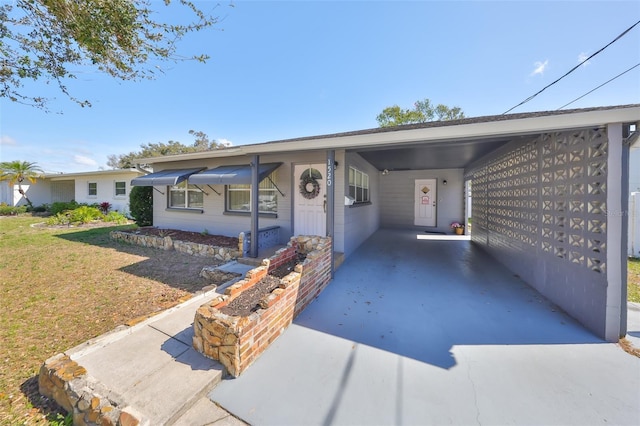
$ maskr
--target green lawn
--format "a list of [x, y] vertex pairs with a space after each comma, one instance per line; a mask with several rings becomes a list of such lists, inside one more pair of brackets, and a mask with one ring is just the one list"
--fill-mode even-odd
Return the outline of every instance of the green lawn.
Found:
[[640, 258], [634, 258], [628, 260], [628, 282], [627, 286], [628, 294], [628, 300], [634, 302], [640, 303]]
[[74, 228], [70, 227], [49, 228], [31, 226], [45, 219], [30, 216], [0, 217], [0, 425], [46, 424], [58, 414], [58, 408], [40, 397], [37, 388], [37, 375], [40, 365], [48, 358], [136, 318], [165, 309], [190, 296], [208, 283], [197, 275], [203, 267], [213, 264], [211, 259], [194, 257], [170, 251], [158, 250], [116, 242], [110, 239], [109, 231], [125, 227]]

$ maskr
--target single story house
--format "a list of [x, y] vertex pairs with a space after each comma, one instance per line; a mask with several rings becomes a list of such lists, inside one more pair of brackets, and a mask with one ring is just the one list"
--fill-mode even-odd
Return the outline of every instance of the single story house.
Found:
[[[466, 223], [467, 212], [473, 211], [471, 243], [478, 245], [604, 340], [615, 341], [626, 333], [626, 263], [629, 180], [629, 146], [638, 135], [632, 131], [640, 120], [640, 105], [632, 105], [491, 116], [381, 128], [232, 147], [228, 149], [145, 159], [140, 161], [154, 166], [155, 173], [132, 179], [132, 185], [154, 186], [154, 226], [234, 236], [249, 229], [254, 236], [264, 227], [278, 227], [280, 243], [297, 234], [327, 235], [333, 237], [334, 250], [348, 256], [378, 228], [414, 228], [418, 232], [451, 232], [451, 222]], [[259, 240], [251, 239], [251, 255], [256, 256]]]
[[[73, 173], [47, 174], [37, 179], [35, 185], [26, 181], [22, 183], [22, 187], [28, 197], [35, 206], [57, 202], [68, 202], [74, 200], [79, 203], [98, 204], [105, 202], [111, 203], [112, 209], [126, 215], [129, 211], [129, 205], [130, 181], [137, 176], [144, 175], [142, 171], [135, 169], [118, 169], [114, 170], [107, 170]], [[13, 205], [17, 206], [26, 204], [24, 198], [18, 191], [18, 185], [14, 185]]]

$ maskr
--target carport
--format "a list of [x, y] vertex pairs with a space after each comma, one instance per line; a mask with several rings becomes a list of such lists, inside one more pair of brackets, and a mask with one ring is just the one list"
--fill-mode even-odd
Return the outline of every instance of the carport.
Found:
[[[471, 210], [473, 221], [472, 241], [603, 339], [614, 342], [626, 334], [626, 260], [629, 145], [638, 137], [639, 105], [626, 106], [494, 116], [408, 126], [395, 130], [393, 143], [385, 142], [384, 133], [357, 141], [347, 150], [361, 156], [383, 173], [379, 176], [381, 227], [410, 225], [411, 213], [397, 201], [412, 196], [402, 192], [412, 182], [427, 176], [432, 178], [440, 189], [455, 187], [457, 196], [438, 200], [437, 223], [433, 229], [439, 231]], [[466, 197], [467, 190], [472, 193], [471, 202]]]
[[334, 281], [294, 322], [282, 336], [238, 379], [222, 381], [209, 397], [250, 424], [296, 425], [313, 424], [494, 424], [636, 424], [640, 416], [640, 360], [599, 339], [468, 239], [429, 234], [415, 230], [381, 229], [371, 236], [336, 272]]

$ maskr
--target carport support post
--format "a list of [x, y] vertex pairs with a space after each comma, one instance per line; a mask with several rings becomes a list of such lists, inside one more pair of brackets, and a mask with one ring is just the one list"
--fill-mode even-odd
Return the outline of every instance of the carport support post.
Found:
[[259, 218], [259, 156], [254, 154], [251, 164], [251, 187], [250, 194], [251, 200], [250, 204], [251, 208], [251, 232], [250, 253], [250, 257], [254, 258], [258, 258]]
[[621, 123], [607, 125], [608, 150], [607, 179], [606, 224], [607, 248], [606, 267], [607, 280], [605, 326], [605, 340], [616, 343], [620, 338], [625, 336], [627, 327], [626, 276], [627, 227], [625, 223], [627, 220], [628, 192], [623, 192], [624, 188], [629, 188], [621, 183], [629, 180], [628, 167], [625, 168], [628, 156], [628, 147], [623, 146], [623, 135]]
[[332, 279], [334, 276], [335, 265], [334, 242], [334, 234], [335, 190], [335, 150], [329, 150], [327, 151], [326, 189], [327, 192], [326, 197], [326, 228], [327, 236], [331, 237], [331, 261], [330, 270]]

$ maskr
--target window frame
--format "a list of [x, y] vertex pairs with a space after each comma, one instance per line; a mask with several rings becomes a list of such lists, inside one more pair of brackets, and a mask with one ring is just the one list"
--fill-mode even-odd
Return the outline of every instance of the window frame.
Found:
[[[230, 184], [225, 186], [225, 214], [251, 214], [251, 184]], [[258, 214], [262, 216], [277, 216], [278, 210], [278, 193], [277, 188], [274, 183], [276, 180], [276, 170], [262, 180], [259, 185], [258, 198], [266, 196], [272, 197], [270, 201], [271, 202], [275, 203], [275, 208], [270, 210], [259, 210]], [[242, 193], [246, 194], [248, 209], [230, 209], [231, 204], [230, 197], [231, 193]], [[268, 191], [269, 195], [263, 193]]]
[[[353, 166], [349, 166], [347, 184], [348, 188], [347, 192], [350, 197], [354, 198], [354, 205], [370, 204], [371, 202], [370, 179], [368, 174]], [[353, 173], [353, 184], [352, 181], [352, 171]], [[353, 192], [351, 191], [353, 186]]]
[[[126, 197], [127, 193], [127, 190], [126, 181], [114, 181], [114, 197], [118, 198], [122, 198]], [[124, 192], [121, 194], [118, 193], [118, 184], [123, 184], [123, 188], [122, 188]]]
[[[93, 198], [97, 198], [98, 186], [97, 182], [95, 181], [88, 181], [87, 184], [88, 185], [87, 187], [88, 193], [87, 191], [87, 196]], [[94, 193], [92, 195], [92, 185]]]
[[[203, 211], [204, 205], [204, 193], [201, 189], [194, 185], [189, 184], [187, 179], [186, 181], [181, 182], [176, 185], [167, 185], [167, 209], [170, 210], [197, 211]], [[183, 193], [184, 201], [184, 206], [180, 205], [172, 205], [172, 193], [176, 193], [178, 192]], [[201, 198], [199, 205], [193, 206], [190, 205], [190, 193], [199, 193]]]

